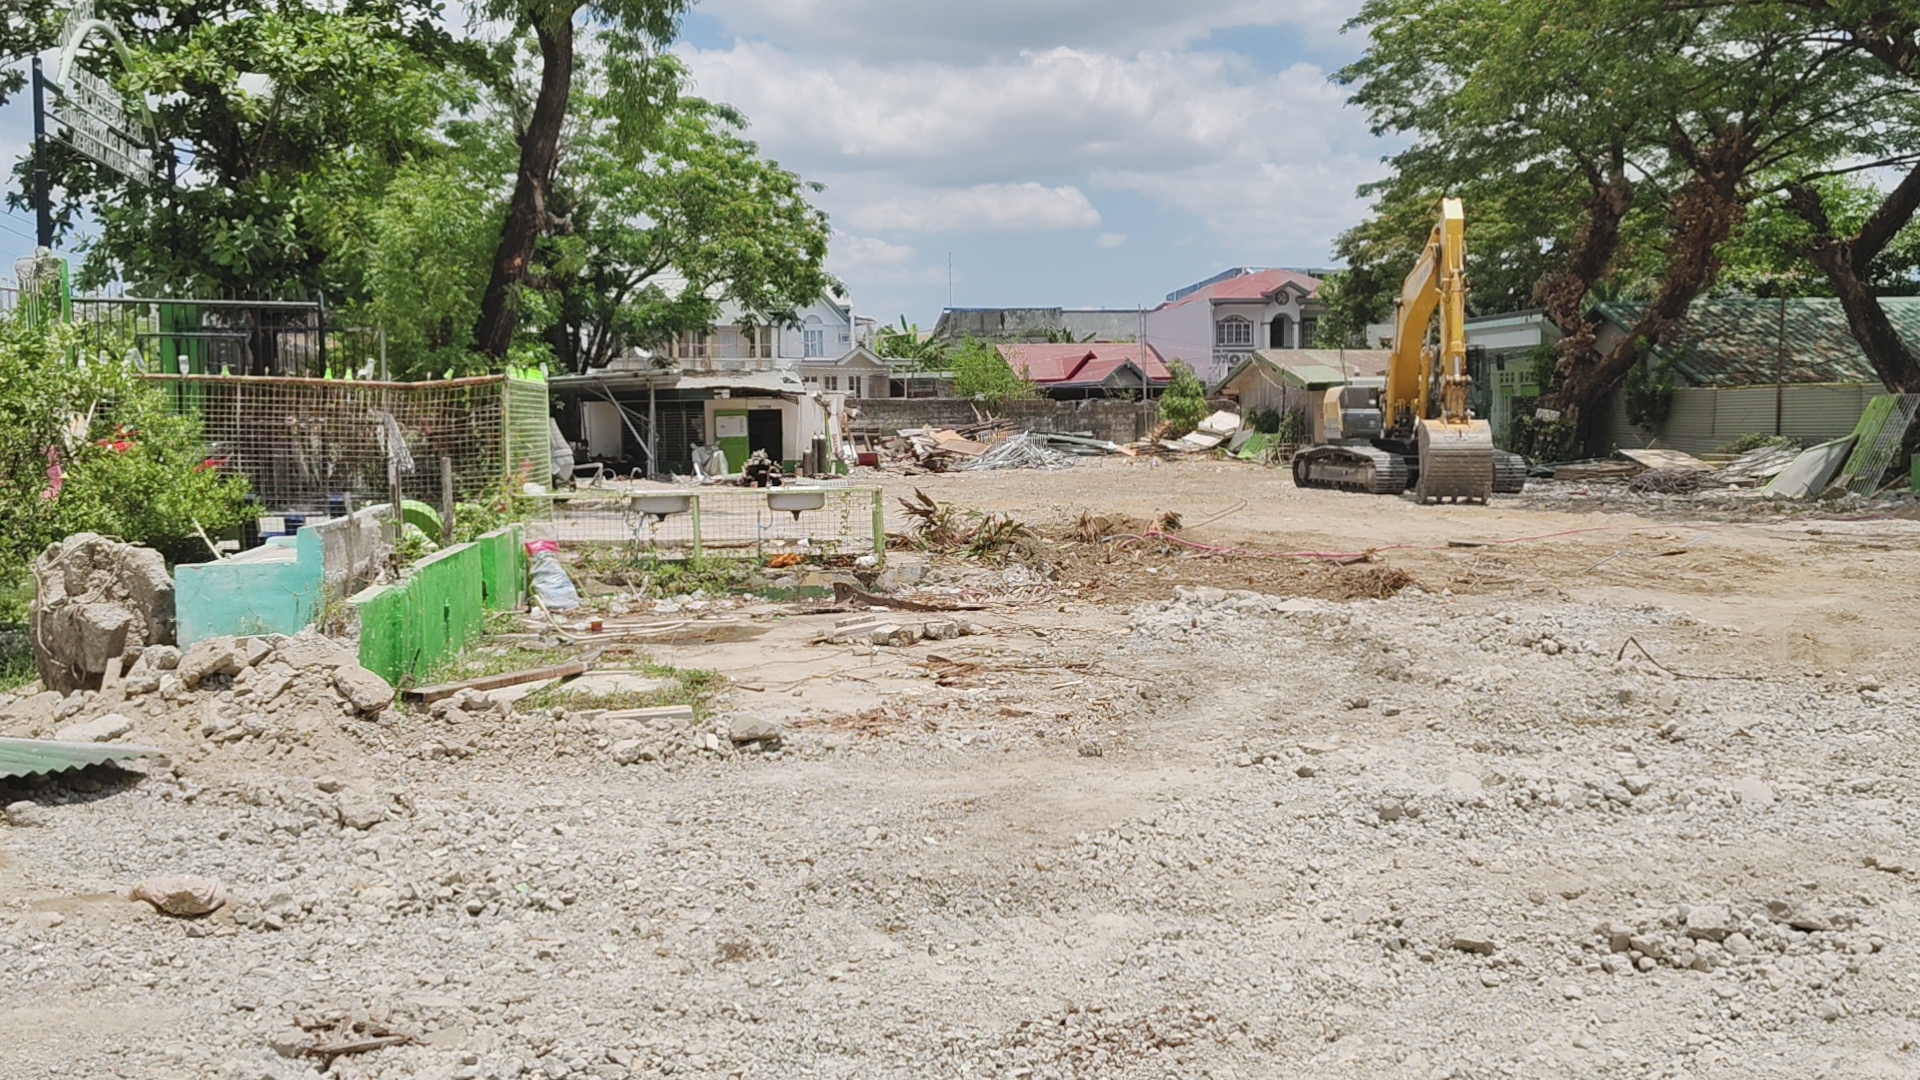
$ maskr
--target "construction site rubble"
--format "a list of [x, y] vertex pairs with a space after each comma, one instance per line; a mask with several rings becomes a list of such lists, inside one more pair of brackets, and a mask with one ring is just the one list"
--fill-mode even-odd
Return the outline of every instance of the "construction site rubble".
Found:
[[1627, 495], [1673, 513], [1572, 518], [1523, 500], [1443, 514], [1402, 505], [1355, 516], [1356, 495], [1307, 490], [1204, 454], [1149, 471], [1094, 457], [1070, 471], [919, 477], [888, 489], [891, 588], [843, 560], [807, 594], [774, 598], [724, 591], [588, 597], [591, 612], [495, 620], [467, 666], [423, 678], [410, 706], [361, 711], [352, 648], [313, 634], [147, 648], [97, 691], [22, 694], [0, 705], [0, 731], [136, 737], [168, 751], [140, 777], [84, 771], [0, 780], [0, 959], [32, 1024], [0, 1048], [4, 1075], [602, 1080], [656, 1076], [1259, 1077], [1281, 1062], [1316, 1078], [1905, 1075], [1899, 1044], [1920, 983], [1912, 894], [1920, 848], [1903, 815], [1920, 791], [1908, 727], [1920, 668], [1897, 643], [1920, 576], [1920, 523], [1884, 514], [1701, 522], [1694, 495]]

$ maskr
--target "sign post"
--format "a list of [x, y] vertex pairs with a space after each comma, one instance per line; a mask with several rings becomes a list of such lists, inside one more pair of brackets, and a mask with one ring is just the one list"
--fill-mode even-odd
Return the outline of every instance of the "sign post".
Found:
[[[91, 0], [78, 0], [70, 11], [61, 32], [56, 77], [47, 79], [38, 56], [32, 62], [33, 149], [32, 198], [36, 213], [36, 244], [50, 250], [54, 243], [48, 153], [52, 140], [60, 141], [94, 163], [119, 174], [133, 184], [146, 185], [156, 181], [154, 152], [158, 143], [143, 99], [129, 103], [110, 83], [78, 65], [79, 54], [96, 32], [104, 36], [123, 67], [131, 59], [123, 39], [112, 23], [95, 17]], [[49, 133], [48, 115], [56, 122], [57, 130]]]
[[51, 249], [53, 242], [52, 212], [50, 204], [45, 105], [45, 80], [40, 59], [36, 55], [31, 65], [33, 122], [33, 150], [32, 199], [36, 213], [36, 246], [42, 249]]

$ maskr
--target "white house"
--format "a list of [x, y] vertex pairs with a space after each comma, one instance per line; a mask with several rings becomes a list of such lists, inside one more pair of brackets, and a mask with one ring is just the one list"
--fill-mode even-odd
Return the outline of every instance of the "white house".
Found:
[[1313, 346], [1321, 310], [1317, 297], [1320, 279], [1295, 270], [1237, 268], [1170, 294], [1167, 301], [1145, 315], [1147, 341], [1161, 357], [1186, 361], [1207, 385], [1214, 386], [1257, 349], [1295, 349]]
[[733, 371], [794, 370], [807, 360], [839, 358], [853, 348], [855, 319], [850, 308], [825, 297], [800, 310], [793, 325], [770, 325], [755, 322], [735, 305], [724, 303], [717, 323], [710, 330], [682, 333], [657, 351], [688, 370]]

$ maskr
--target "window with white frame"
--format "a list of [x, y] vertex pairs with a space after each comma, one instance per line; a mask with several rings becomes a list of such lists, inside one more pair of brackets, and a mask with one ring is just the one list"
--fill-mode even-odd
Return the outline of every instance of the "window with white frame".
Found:
[[1216, 346], [1224, 348], [1243, 347], [1251, 347], [1253, 339], [1252, 334], [1253, 329], [1252, 324], [1248, 319], [1238, 316], [1227, 316], [1216, 323]]
[[839, 383], [840, 381], [838, 376], [824, 376], [825, 391], [834, 392], [839, 391]]
[[804, 326], [804, 357], [824, 357], [825, 333], [821, 321], [817, 316], [808, 316]]

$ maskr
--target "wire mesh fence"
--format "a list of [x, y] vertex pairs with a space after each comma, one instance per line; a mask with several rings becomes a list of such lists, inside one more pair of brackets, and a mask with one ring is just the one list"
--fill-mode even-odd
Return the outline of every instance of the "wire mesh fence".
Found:
[[147, 375], [171, 396], [175, 409], [201, 419], [211, 459], [246, 476], [265, 510], [343, 513], [346, 509], [390, 499], [389, 461], [396, 467], [403, 497], [438, 505], [442, 498], [441, 458], [451, 459], [455, 499], [481, 499], [507, 485], [546, 480], [550, 469], [547, 392], [544, 382], [501, 375], [418, 383], [205, 375]]
[[770, 489], [708, 488], [681, 490], [586, 490], [556, 493], [539, 500], [539, 511], [526, 523], [528, 539], [551, 539], [564, 544], [610, 545], [629, 549], [635, 557], [767, 557], [790, 553], [823, 556], [885, 556], [884, 505], [880, 489], [873, 487], [783, 487]]

